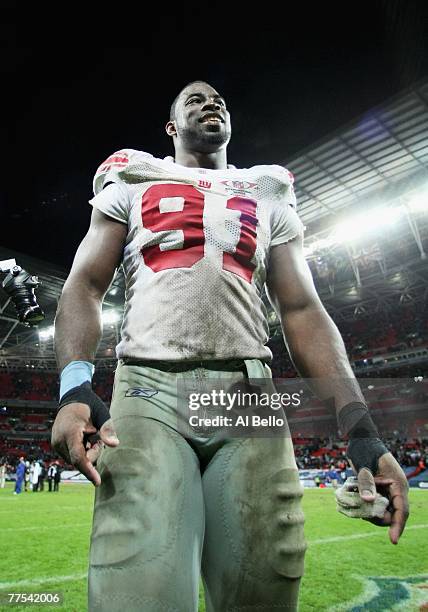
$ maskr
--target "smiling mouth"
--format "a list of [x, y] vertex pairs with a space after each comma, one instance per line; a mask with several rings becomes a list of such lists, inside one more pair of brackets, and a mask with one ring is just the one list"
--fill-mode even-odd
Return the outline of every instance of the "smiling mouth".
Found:
[[209, 114], [211, 115], [206, 115], [199, 120], [199, 122], [203, 123], [207, 123], [218, 124], [223, 123], [223, 119], [218, 115], [214, 114]]

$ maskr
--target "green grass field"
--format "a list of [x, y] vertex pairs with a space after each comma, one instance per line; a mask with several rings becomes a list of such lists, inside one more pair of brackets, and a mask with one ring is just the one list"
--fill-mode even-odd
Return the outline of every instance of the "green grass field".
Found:
[[[306, 574], [302, 582], [300, 608], [302, 612], [331, 610], [374, 611], [402, 609], [407, 612], [428, 610], [428, 491], [410, 491], [411, 513], [406, 531], [397, 547], [390, 544], [385, 529], [377, 528], [366, 522], [349, 519], [337, 513], [332, 489], [305, 490], [304, 509], [306, 516], [306, 537], [309, 543], [306, 559]], [[64, 604], [60, 607], [35, 605], [38, 610], [61, 610], [82, 612], [86, 611], [86, 571], [93, 499], [93, 487], [88, 485], [62, 484], [60, 493], [23, 493], [18, 496], [12, 494], [12, 484], [7, 482], [7, 487], [0, 490], [0, 515], [1, 533], [0, 556], [0, 592], [61, 592], [64, 596]], [[31, 605], [17, 606], [3, 605], [0, 610], [29, 610]], [[205, 612], [202, 592], [199, 611]]]

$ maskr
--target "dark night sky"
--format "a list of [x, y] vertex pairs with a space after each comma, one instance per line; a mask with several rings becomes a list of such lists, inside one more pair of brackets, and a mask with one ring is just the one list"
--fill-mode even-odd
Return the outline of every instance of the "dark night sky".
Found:
[[[89, 31], [64, 34], [60, 29], [54, 39], [27, 46], [23, 36], [2, 61], [3, 83], [10, 82], [13, 93], [6, 126], [10, 131], [8, 178], [3, 181], [2, 245], [69, 268], [76, 249], [88, 226], [91, 208], [86, 202], [91, 195], [92, 176], [99, 163], [115, 150], [126, 147], [146, 150], [160, 157], [172, 153], [172, 146], [164, 131], [171, 101], [186, 82], [198, 79], [208, 80], [226, 98], [232, 117], [233, 134], [228, 160], [239, 167], [264, 163], [286, 163], [301, 150], [428, 75], [427, 2], [416, 0], [376, 0], [364, 3], [303, 3], [299, 9], [286, 5], [282, 13], [270, 12], [267, 24], [261, 23], [262, 5], [245, 17], [226, 13], [225, 5], [201, 5], [187, 15], [162, 15], [149, 26], [142, 22], [138, 38], [118, 24], [119, 38], [100, 26], [96, 39]], [[105, 47], [119, 40], [125, 44], [143, 41], [140, 47]]]

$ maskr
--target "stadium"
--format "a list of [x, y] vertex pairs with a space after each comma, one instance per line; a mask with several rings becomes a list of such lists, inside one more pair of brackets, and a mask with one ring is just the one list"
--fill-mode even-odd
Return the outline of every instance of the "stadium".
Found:
[[[336, 512], [334, 491], [352, 472], [346, 457], [346, 446], [333, 415], [304, 388], [285, 348], [279, 321], [266, 296], [265, 301], [270, 327], [273, 377], [288, 388], [300, 389], [305, 401], [288, 414], [301, 482], [305, 485], [304, 506], [308, 544], [307, 571], [302, 583], [300, 606], [301, 611], [428, 610], [428, 409], [428, 84], [425, 80], [407, 89], [284, 162], [295, 176], [299, 216], [306, 227], [306, 255], [319, 295], [343, 337], [350, 362], [383, 439], [406, 473], [410, 489], [411, 515], [399, 546], [392, 550], [385, 531], [366, 523], [358, 526]], [[0, 291], [0, 463], [4, 468], [4, 481], [0, 489], [0, 514], [5, 547], [0, 561], [0, 592], [16, 591], [62, 593], [58, 609], [82, 611], [86, 609], [86, 574], [93, 501], [93, 486], [50, 448], [50, 433], [57, 409], [59, 384], [53, 342], [53, 325], [57, 304], [69, 270], [18, 251], [0, 247], [3, 276], [15, 263], [39, 279], [36, 297], [46, 316], [38, 326], [26, 327], [18, 319], [13, 301], [6, 291]], [[111, 397], [124, 299], [124, 277], [120, 270], [110, 287], [103, 306], [103, 337], [97, 353], [93, 389], [108, 404]], [[14, 497], [15, 473], [20, 457], [25, 457], [28, 480], [22, 493]], [[345, 571], [350, 558], [364, 558], [364, 562], [354, 565], [351, 575]], [[199, 612], [205, 612], [201, 585]], [[28, 609], [28, 605], [16, 605], [14, 610]]]

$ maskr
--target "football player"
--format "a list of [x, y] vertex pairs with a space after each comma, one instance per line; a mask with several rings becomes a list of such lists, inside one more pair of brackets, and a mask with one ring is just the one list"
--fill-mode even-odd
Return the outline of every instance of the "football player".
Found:
[[[270, 380], [267, 315], [260, 295], [265, 285], [281, 320], [288, 349], [301, 376], [313, 379], [318, 396], [335, 402], [341, 431], [350, 436], [349, 455], [357, 473], [361, 500], [374, 501], [378, 485], [390, 499], [383, 518], [372, 519], [378, 524], [390, 526], [390, 541], [397, 544], [408, 515], [407, 482], [401, 469], [380, 440], [350, 366], [341, 337], [319, 300], [302, 251], [303, 226], [296, 213], [292, 174], [280, 166], [257, 166], [243, 170], [227, 164], [227, 146], [231, 136], [230, 115], [224, 98], [206, 82], [198, 81], [186, 85], [174, 101], [166, 130], [174, 144], [175, 156], [158, 159], [142, 151], [124, 149], [111, 155], [95, 172], [92, 223], [78, 250], [61, 297], [56, 318], [56, 353], [61, 374], [60, 407], [52, 432], [53, 447], [97, 485], [90, 555], [89, 610], [197, 611], [198, 587], [201, 566], [208, 612], [296, 609], [306, 546], [303, 532], [302, 491], [289, 432], [279, 436], [229, 435], [222, 430], [206, 431], [185, 427], [186, 414], [178, 400], [182, 387], [200, 390], [206, 382], [221, 380], [226, 388], [252, 379]], [[101, 305], [117, 267], [123, 264], [126, 283], [126, 299], [110, 413], [92, 390], [93, 363], [102, 332]], [[87, 437], [98, 432], [100, 440], [89, 445]]]

